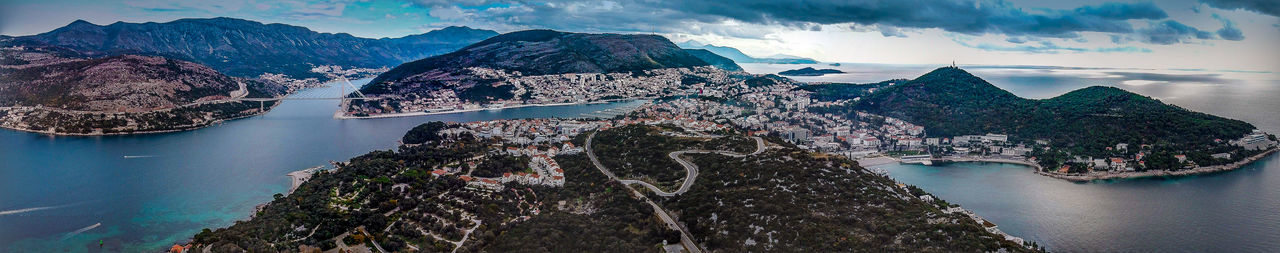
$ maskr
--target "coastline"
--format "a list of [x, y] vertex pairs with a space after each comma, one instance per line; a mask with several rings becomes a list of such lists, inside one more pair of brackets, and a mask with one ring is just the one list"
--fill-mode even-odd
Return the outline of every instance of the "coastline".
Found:
[[289, 189], [285, 194], [286, 196], [291, 194], [299, 187], [304, 183], [310, 179], [318, 170], [324, 167], [323, 165], [301, 170], [291, 172], [286, 174], [291, 180], [291, 185]]
[[1063, 174], [1036, 170], [1037, 174], [1070, 181], [1075, 182], [1087, 182], [1097, 180], [1128, 179], [1133, 179], [1151, 177], [1175, 177], [1205, 174], [1232, 171], [1267, 157], [1280, 150], [1280, 148], [1273, 148], [1261, 153], [1229, 164], [1201, 167], [1186, 170], [1172, 171], [1163, 170], [1157, 171], [1131, 172], [1116, 173], [1096, 174]]
[[[1280, 147], [1270, 149], [1262, 153], [1229, 164], [1200, 167], [1185, 170], [1171, 171], [1166, 170], [1135, 172], [1086, 174], [1065, 174], [1053, 172], [1044, 172], [1041, 166], [1030, 162], [1006, 159], [978, 158], [943, 158], [948, 162], [998, 163], [1020, 165], [1032, 168], [1035, 174], [1075, 182], [1088, 182], [1098, 180], [1122, 180], [1155, 177], [1179, 177], [1232, 171], [1267, 157], [1279, 151]], [[861, 166], [865, 167], [888, 164], [899, 160], [880, 157], [858, 159]], [[861, 165], [866, 161], [867, 165]]]
[[79, 136], [83, 137], [96, 136], [140, 135], [145, 134], [153, 134], [168, 133], [195, 130], [223, 123], [227, 121], [240, 119], [263, 115], [269, 112], [282, 103], [275, 103], [269, 107], [256, 113], [223, 119], [219, 119], [211, 121], [206, 124], [181, 126], [176, 126], [177, 128], [158, 130], [148, 130], [121, 132], [103, 133], [71, 133], [13, 127], [5, 124], [0, 124], [0, 128], [24, 132], [34, 133], [55, 136]]
[[1039, 165], [1031, 162], [1008, 159], [981, 158], [980, 158], [951, 158], [946, 161], [953, 162], [968, 162], [991, 163], [995, 163], [1010, 164], [1026, 166], [1035, 169], [1035, 171], [1039, 171], [1043, 168]]
[[[1007, 159], [987, 158], [952, 157], [945, 157], [938, 160], [940, 162], [991, 163], [998, 163], [1020, 165], [1035, 168], [1038, 172], [1041, 167], [1040, 165], [1024, 161]], [[900, 159], [887, 156], [878, 156], [876, 157], [871, 157], [858, 159], [859, 165], [865, 168], [871, 166], [875, 166], [896, 163], [901, 163]]]
[[868, 169], [871, 169], [867, 167], [889, 164], [893, 163], [897, 163], [900, 161], [895, 158], [887, 156], [876, 156], [874, 157], [866, 157], [856, 160], [859, 166]]

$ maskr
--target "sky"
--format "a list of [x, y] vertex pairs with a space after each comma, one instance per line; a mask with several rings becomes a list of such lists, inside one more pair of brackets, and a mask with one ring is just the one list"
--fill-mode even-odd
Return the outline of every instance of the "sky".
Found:
[[141, 0], [0, 0], [0, 35], [19, 36], [45, 32], [81, 19], [102, 25], [118, 22], [164, 22], [182, 18], [230, 17], [303, 26], [322, 32], [345, 33], [368, 38], [398, 37], [456, 25], [506, 32], [542, 28], [576, 32], [657, 33], [678, 43], [687, 41], [735, 47], [752, 56], [793, 55], [829, 62], [912, 64], [1017, 65], [1084, 67], [1258, 71], [1280, 72], [1280, 0], [1042, 1], [1020, 0], [793, 0], [679, 1], [657, 0], [552, 0], [538, 1], [506, 0], [414, 1], [366, 0], [269, 1], [265, 0], [171, 1]]

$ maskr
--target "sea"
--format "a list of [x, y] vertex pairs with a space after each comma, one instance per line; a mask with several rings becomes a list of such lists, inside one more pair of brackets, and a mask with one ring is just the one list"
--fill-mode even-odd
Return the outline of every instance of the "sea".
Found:
[[[194, 131], [126, 136], [60, 137], [0, 129], [0, 252], [124, 252], [159, 251], [188, 240], [202, 229], [224, 227], [248, 218], [254, 207], [289, 189], [288, 172], [324, 165], [376, 150], [394, 149], [405, 130], [429, 121], [472, 121], [540, 117], [572, 117], [605, 109], [635, 105], [643, 101], [552, 107], [535, 107], [399, 118], [346, 120], [333, 119], [337, 100], [288, 100], [265, 115], [226, 122]], [[895, 180], [920, 187], [941, 198], [969, 209], [999, 225], [999, 229], [1060, 252], [1170, 252], [1193, 251], [1236, 252], [1280, 252], [1280, 162], [1274, 155], [1236, 171], [1202, 176], [1075, 183], [1034, 175], [1029, 168], [1013, 165], [982, 163], [958, 163], [942, 166], [882, 165]], [[1049, 98], [1080, 88], [1096, 85], [1115, 86], [1192, 110], [1243, 120], [1270, 132], [1280, 132], [1280, 73], [1214, 70], [1110, 69], [1030, 66], [959, 66], [1023, 98]], [[792, 78], [809, 82], [869, 83], [898, 78], [912, 79], [940, 66], [843, 63], [836, 67], [825, 64], [801, 65], [741, 64], [750, 73], [772, 73], [805, 67], [841, 69], [847, 74]], [[336, 86], [301, 91], [294, 96], [318, 97], [340, 88]]]
[[[996, 224], [1004, 232], [1035, 242], [1053, 252], [1280, 252], [1280, 156], [1273, 155], [1234, 171], [1205, 175], [1170, 178], [1165, 177], [1076, 183], [1037, 175], [1027, 166], [992, 163], [953, 163], [937, 166], [891, 164], [872, 167], [886, 169], [892, 179], [917, 186], [938, 197], [972, 211]], [[1246, 121], [1267, 132], [1280, 134], [1280, 73], [1192, 69], [1126, 69], [1029, 66], [961, 66], [965, 70], [1021, 97], [1037, 99], [1051, 98], [1081, 88], [1092, 86], [1117, 87], [1191, 110]], [[805, 67], [841, 69], [845, 74], [793, 78], [809, 82], [868, 83], [901, 78], [912, 79], [941, 66], [935, 65], [897, 65], [842, 63], [839, 67], [825, 64], [801, 65], [743, 64], [746, 70], [753, 73], [772, 73]]]
[[[405, 132], [417, 125], [432, 121], [461, 122], [521, 118], [578, 117], [585, 113], [645, 103], [640, 100], [613, 103], [519, 108], [412, 117], [373, 119], [333, 119], [338, 100], [287, 100], [265, 115], [230, 121], [197, 130], [171, 133], [119, 136], [79, 137], [58, 137], [4, 129], [0, 129], [0, 252], [149, 252], [162, 251], [177, 243], [185, 242], [202, 229], [225, 227], [239, 220], [247, 220], [256, 206], [271, 200], [273, 194], [286, 192], [291, 184], [287, 173], [340, 161], [376, 150], [394, 149]], [[293, 95], [301, 97], [331, 97], [342, 87], [334, 85], [324, 88], [309, 89]], [[352, 81], [361, 86], [370, 80]]]

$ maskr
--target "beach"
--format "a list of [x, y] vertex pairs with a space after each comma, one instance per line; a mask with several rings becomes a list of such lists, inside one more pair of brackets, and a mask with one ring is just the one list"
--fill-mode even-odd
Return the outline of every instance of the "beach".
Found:
[[862, 158], [857, 160], [860, 167], [867, 168], [873, 166], [895, 163], [899, 161], [893, 157], [885, 156], [877, 156], [875, 157], [870, 157]]
[[291, 178], [291, 184], [290, 188], [286, 194], [288, 195], [295, 191], [299, 186], [311, 178], [314, 173], [324, 166], [318, 166], [307, 169], [291, 172], [286, 175]]

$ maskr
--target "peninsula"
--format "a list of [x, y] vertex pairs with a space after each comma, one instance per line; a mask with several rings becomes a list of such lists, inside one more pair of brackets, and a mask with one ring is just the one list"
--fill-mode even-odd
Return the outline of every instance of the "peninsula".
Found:
[[1274, 151], [1278, 142], [1274, 135], [1260, 131], [1249, 123], [1192, 111], [1112, 87], [1095, 86], [1073, 91], [1054, 98], [1038, 100], [1020, 98], [958, 68], [941, 68], [903, 84], [893, 85], [849, 103], [822, 109], [827, 112], [844, 113], [869, 113], [897, 118], [920, 125], [925, 138], [897, 140], [891, 150], [937, 158], [952, 156], [1022, 160], [1037, 165], [1039, 174], [1077, 181], [1083, 180], [1186, 175], [1232, 170]]

